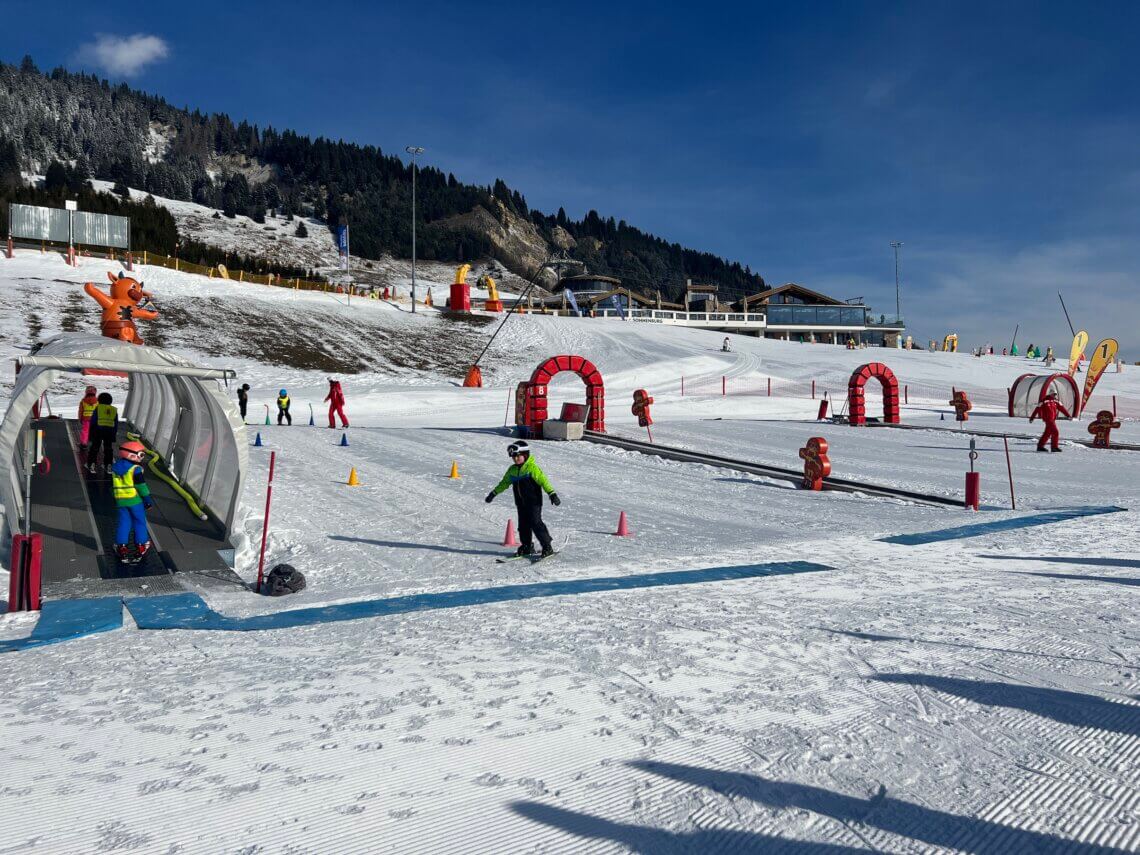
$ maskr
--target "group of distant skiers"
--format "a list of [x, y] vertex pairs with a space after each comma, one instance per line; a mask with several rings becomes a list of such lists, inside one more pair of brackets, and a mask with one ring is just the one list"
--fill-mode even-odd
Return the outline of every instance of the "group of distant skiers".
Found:
[[[346, 399], [340, 381], [329, 378], [329, 391], [324, 400], [329, 403], [329, 428], [336, 428], [336, 416], [340, 420], [342, 429], [350, 426], [344, 410]], [[291, 409], [291, 399], [286, 388], [281, 388], [276, 400], [277, 412], [277, 425], [292, 425]], [[249, 401], [250, 384], [244, 383], [238, 390], [238, 405], [244, 423], [248, 423], [247, 416]]]

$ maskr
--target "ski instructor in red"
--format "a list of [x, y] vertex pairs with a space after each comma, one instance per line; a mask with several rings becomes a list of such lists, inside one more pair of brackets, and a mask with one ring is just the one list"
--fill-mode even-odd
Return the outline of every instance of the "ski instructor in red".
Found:
[[519, 520], [519, 535], [522, 542], [516, 553], [518, 557], [534, 555], [533, 537], [537, 537], [542, 546], [541, 559], [554, 555], [550, 533], [542, 519], [542, 501], [544, 493], [548, 494], [552, 505], [559, 506], [561, 502], [553, 487], [537, 463], [530, 455], [529, 445], [524, 441], [516, 441], [509, 446], [508, 453], [513, 463], [501, 480], [485, 498], [487, 504], [508, 488], [512, 487]]
[[1059, 441], [1059, 430], [1057, 426], [1058, 411], [1068, 418], [1072, 418], [1071, 414], [1057, 399], [1056, 392], [1049, 392], [1045, 401], [1041, 402], [1030, 416], [1030, 423], [1039, 417], [1045, 422], [1045, 429], [1037, 444], [1037, 451], [1042, 452], [1046, 450], [1046, 442], [1050, 443], [1052, 452], [1061, 452]]
[[342, 427], [346, 428], [350, 425], [344, 411], [345, 397], [339, 381], [329, 379], [330, 386], [328, 394], [324, 400], [329, 402], [329, 428], [336, 428], [334, 415], [339, 415]]

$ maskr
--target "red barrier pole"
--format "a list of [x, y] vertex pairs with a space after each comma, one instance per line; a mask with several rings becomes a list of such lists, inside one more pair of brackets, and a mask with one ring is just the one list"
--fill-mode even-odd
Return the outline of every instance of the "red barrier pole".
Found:
[[772, 397], [772, 384], [771, 377], [767, 377], [767, 387], [768, 397]]
[[270, 460], [266, 502], [266, 507], [263, 528], [263, 535], [260, 553], [256, 590], [259, 594], [262, 589], [264, 578], [264, 563], [270, 514], [271, 495], [275, 464], [275, 451], [271, 451]]
[[652, 434], [649, 425], [646, 425], [647, 432], [649, 439], [650, 442], [653, 443]]
[[1115, 393], [1112, 397], [1113, 405], [1113, 413], [1114, 419], [1117, 415], [1117, 404], [1116, 397]]
[[1007, 467], [1009, 478], [1011, 497], [1011, 506], [1013, 510], [1016, 510], [1016, 504], [1014, 492], [1014, 487], [1012, 475], [1012, 469], [1008, 444], [1008, 437], [1003, 435], [1003, 439], [1005, 446], [1005, 451], [1007, 462]]
[[722, 375], [722, 396], [726, 396], [726, 377]]
[[811, 382], [811, 397], [814, 401], [815, 397], [815, 393], [816, 381], [813, 379]]

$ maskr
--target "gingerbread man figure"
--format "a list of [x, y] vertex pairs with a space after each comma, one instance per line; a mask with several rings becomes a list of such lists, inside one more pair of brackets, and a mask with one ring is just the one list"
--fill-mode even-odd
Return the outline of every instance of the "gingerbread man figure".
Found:
[[822, 491], [823, 479], [831, 474], [831, 466], [828, 454], [828, 443], [823, 437], [813, 437], [808, 440], [804, 448], [799, 450], [799, 457], [804, 460], [804, 478], [802, 482], [802, 488], [817, 491]]
[[972, 407], [972, 403], [966, 394], [963, 390], [954, 390], [953, 397], [948, 403], [955, 408], [956, 416], [956, 420], [960, 422], [968, 421], [968, 414]]
[[121, 272], [118, 276], [108, 272], [111, 288], [109, 295], [101, 291], [92, 283], [86, 283], [83, 290], [102, 306], [101, 331], [103, 336], [137, 344], [144, 344], [134, 320], [152, 320], [158, 317], [158, 310], [150, 300], [151, 294], [142, 289], [142, 284]]
[[1109, 410], [1102, 410], [1097, 413], [1095, 421], [1089, 424], [1087, 429], [1094, 437], [1092, 445], [1098, 448], [1110, 448], [1110, 431], [1121, 427], [1121, 423], [1115, 420], [1113, 412]]

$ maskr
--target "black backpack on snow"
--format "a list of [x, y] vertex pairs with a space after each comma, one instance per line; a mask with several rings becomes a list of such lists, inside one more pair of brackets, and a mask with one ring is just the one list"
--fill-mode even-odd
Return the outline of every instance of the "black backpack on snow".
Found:
[[271, 596], [280, 596], [298, 592], [306, 588], [306, 581], [302, 573], [290, 565], [286, 564], [280, 564], [272, 568], [265, 581], [265, 593]]

